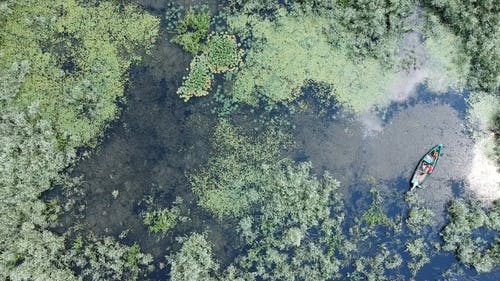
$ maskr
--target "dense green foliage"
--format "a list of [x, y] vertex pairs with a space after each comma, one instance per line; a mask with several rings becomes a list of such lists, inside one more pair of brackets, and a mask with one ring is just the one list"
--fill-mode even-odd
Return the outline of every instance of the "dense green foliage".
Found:
[[58, 173], [75, 159], [75, 149], [84, 145], [93, 145], [106, 124], [117, 115], [116, 99], [123, 95], [126, 73], [131, 63], [140, 59], [141, 54], [154, 42], [159, 22], [152, 17], [140, 12], [134, 6], [121, 6], [111, 2], [43, 1], [4, 1], [0, 6], [0, 75], [1, 79], [0, 100], [0, 224], [0, 278], [14, 280], [71, 280], [73, 275], [67, 262], [61, 258], [65, 256], [64, 239], [46, 230], [48, 226], [47, 216], [52, 216], [39, 197], [58, 177]]
[[[60, 173], [77, 159], [76, 150], [83, 146], [94, 146], [103, 130], [118, 114], [116, 101], [123, 97], [129, 66], [141, 59], [155, 41], [159, 22], [134, 6], [111, 1], [53, 1], [7, 0], [0, 4], [0, 191], [0, 280], [137, 280], [153, 269], [152, 256], [142, 253], [137, 243], [127, 247], [110, 237], [80, 236], [71, 232], [61, 236], [49, 231], [62, 209], [57, 200], [41, 201], [41, 194], [55, 184], [63, 184], [66, 177]], [[293, 144], [282, 123], [269, 124], [246, 131], [223, 119], [216, 125], [211, 154], [208, 164], [188, 176], [204, 217], [207, 210], [223, 226], [231, 222], [242, 250], [222, 271], [214, 256], [209, 235], [194, 233], [178, 240], [180, 249], [167, 256], [171, 280], [329, 280], [347, 277], [353, 280], [392, 280], [387, 275], [398, 277], [402, 265], [407, 266], [413, 278], [429, 261], [430, 244], [423, 235], [433, 224], [433, 212], [411, 195], [407, 198], [410, 208], [406, 217], [389, 217], [378, 190], [372, 189], [372, 202], [364, 205], [357, 218], [348, 217], [338, 189], [340, 184], [328, 174], [316, 175], [310, 162], [297, 163], [284, 155]], [[213, 20], [225, 20], [230, 36], [221, 25], [209, 33], [212, 21], [208, 12], [189, 9], [181, 20], [178, 8], [172, 8], [167, 17], [175, 18], [177, 35], [171, 40], [193, 55], [188, 74], [177, 92], [184, 100], [209, 94], [216, 74], [227, 74], [223, 102], [261, 105], [290, 104], [300, 96], [304, 87], [319, 85], [322, 100], [334, 100], [358, 113], [381, 101], [388, 92], [396, 72], [419, 65], [405, 65], [398, 53], [404, 33], [412, 30], [418, 9], [412, 0], [295, 1], [233, 0], [225, 14]], [[427, 7], [437, 7], [439, 16], [450, 26], [444, 26], [433, 16], [424, 15], [423, 42], [429, 74], [428, 86], [433, 89], [466, 88], [466, 80], [490, 92], [471, 94], [469, 118], [493, 132], [498, 143], [500, 122], [496, 92], [498, 88], [498, 8], [490, 1], [461, 2], [453, 0], [425, 1]], [[449, 222], [442, 232], [445, 250], [454, 252], [460, 261], [481, 273], [498, 267], [500, 259], [499, 226], [499, 202], [489, 211], [456, 199], [448, 208]], [[175, 202], [170, 208], [153, 206], [141, 215], [150, 232], [159, 233], [164, 239], [184, 218]], [[403, 222], [411, 230], [406, 242], [401, 242]], [[346, 231], [344, 221], [352, 219], [354, 223]], [[115, 189], [112, 194], [115, 199], [122, 194]], [[403, 262], [403, 255], [411, 258]]]
[[[473, 267], [479, 272], [487, 272], [492, 270], [496, 267], [500, 266], [500, 238], [498, 235], [500, 232], [500, 202], [496, 202], [495, 206], [490, 211], [485, 211], [478, 202], [467, 202], [461, 199], [457, 199], [452, 201], [447, 210], [449, 222], [442, 231], [442, 234], [444, 242], [443, 249], [454, 252], [459, 260], [465, 264]], [[493, 234], [493, 237], [487, 238], [489, 234]]]
[[466, 88], [469, 75], [471, 57], [465, 53], [465, 46], [460, 37], [456, 35], [447, 27], [440, 23], [438, 19], [431, 15], [427, 15], [426, 20], [426, 26], [424, 34], [425, 40], [423, 44], [426, 52], [426, 61], [428, 78], [426, 82], [427, 86], [434, 91], [445, 92], [450, 88], [457, 90], [462, 90]]
[[177, 91], [180, 97], [186, 101], [193, 97], [206, 96], [212, 85], [214, 74], [227, 72], [236, 68], [241, 62], [242, 51], [238, 48], [238, 44], [235, 37], [229, 35], [216, 33], [218, 34], [211, 34], [207, 42], [203, 47], [203, 52], [200, 54], [195, 56], [190, 64], [190, 71], [188, 75], [184, 80], [182, 85]]
[[79, 276], [93, 280], [137, 280], [141, 272], [143, 272], [152, 261], [152, 256], [141, 253], [140, 248], [136, 243], [130, 247], [123, 245], [108, 237], [98, 239], [92, 236], [84, 239], [79, 235], [74, 242], [72, 247], [66, 255], [66, 259], [68, 259], [72, 267], [77, 269]]
[[171, 281], [182, 281], [186, 280], [195, 281], [204, 281], [217, 280], [214, 277], [219, 267], [219, 265], [213, 258], [211, 247], [203, 234], [194, 233], [188, 237], [181, 239], [182, 247], [178, 252], [171, 256], [167, 257], [171, 265]]
[[165, 233], [172, 229], [176, 225], [179, 214], [178, 208], [173, 208], [171, 209], [162, 209], [150, 211], [146, 212], [143, 220], [144, 224], [148, 226], [149, 231], [155, 233], [160, 232]]
[[328, 175], [320, 179], [312, 175], [310, 163], [295, 164], [286, 158], [278, 161], [281, 149], [289, 144], [288, 137], [270, 127], [260, 134], [260, 138], [252, 138], [243, 134], [226, 121], [222, 121], [217, 127], [215, 134], [215, 152], [207, 169], [195, 174], [192, 178], [193, 189], [200, 198], [200, 204], [220, 218], [233, 217], [239, 220], [238, 232], [249, 248], [243, 256], [239, 257], [234, 265], [232, 274], [234, 278], [238, 276], [247, 280], [290, 280], [296, 278], [307, 280], [326, 280], [337, 274], [341, 264], [332, 253], [343, 248], [343, 236], [340, 227], [343, 218], [341, 214], [342, 204], [336, 192], [339, 183]]
[[265, 200], [260, 196], [259, 192], [268, 179], [263, 177], [270, 170], [277, 170], [273, 164], [280, 154], [280, 150], [290, 144], [290, 138], [274, 128], [268, 128], [257, 137], [243, 135], [226, 120], [222, 120], [215, 129], [214, 138], [214, 156], [210, 160], [207, 168], [193, 175], [191, 181], [194, 192], [200, 197], [199, 204], [206, 209], [210, 211], [217, 217], [222, 218], [226, 216], [239, 217], [250, 211], [251, 207]]
[[250, 247], [246, 254], [240, 258], [238, 267], [243, 269], [243, 275], [252, 280], [291, 280], [295, 279], [304, 280], [328, 280], [337, 275], [342, 262], [333, 254], [337, 251], [345, 251], [345, 242], [341, 229], [343, 205], [336, 192], [339, 183], [327, 174], [319, 179], [312, 175], [310, 162], [298, 165], [286, 162], [281, 164], [280, 170], [269, 169], [263, 176], [267, 181], [261, 188], [260, 195], [263, 199], [259, 209], [251, 216], [247, 216], [241, 219], [239, 227], [240, 235]]
[[371, 56], [387, 56], [391, 50], [386, 49], [393, 44], [394, 39], [404, 33], [414, 28], [411, 18], [415, 12], [415, 1], [411, 0], [393, 0], [389, 1], [379, 0], [362, 0], [342, 1], [334, 0], [326, 1], [310, 0], [300, 1], [305, 3], [304, 7], [311, 7], [315, 12], [328, 15], [332, 19], [329, 31], [333, 33], [330, 39], [335, 44], [344, 44], [349, 45], [354, 55]]
[[470, 82], [472, 86], [477, 86], [484, 90], [491, 92], [496, 92], [500, 84], [500, 29], [498, 28], [500, 16], [498, 2], [493, 0], [476, 1], [443, 0], [435, 1], [426, 0], [424, 3], [439, 15], [444, 22], [450, 25], [457, 34], [463, 38], [468, 54], [472, 57], [470, 76]]
[[362, 111], [381, 99], [391, 82], [391, 71], [384, 68], [379, 60], [369, 57], [359, 60], [352, 59], [345, 45], [335, 47], [331, 45], [327, 36], [338, 36], [326, 34], [330, 18], [296, 10], [289, 13], [283, 9], [279, 9], [272, 21], [255, 14], [229, 16], [228, 21], [231, 31], [245, 38], [253, 38], [250, 48], [247, 52], [245, 64], [237, 74], [234, 83], [231, 94], [234, 100], [256, 105], [261, 97], [272, 103], [279, 102], [286, 103], [292, 101], [301, 94], [301, 88], [305, 86], [311, 81], [332, 85], [331, 93], [340, 103], [357, 111]]
[[483, 92], [472, 92], [468, 99], [467, 122], [468, 128], [472, 133], [478, 144], [482, 146], [481, 150], [491, 159], [497, 163], [500, 163], [500, 98], [496, 95]]
[[210, 27], [210, 13], [203, 11], [198, 12], [193, 9], [189, 9], [184, 17], [177, 24], [176, 30], [177, 34], [172, 40], [174, 42], [182, 46], [184, 50], [194, 55], [198, 54], [203, 48], [203, 42], [206, 38], [208, 34]]

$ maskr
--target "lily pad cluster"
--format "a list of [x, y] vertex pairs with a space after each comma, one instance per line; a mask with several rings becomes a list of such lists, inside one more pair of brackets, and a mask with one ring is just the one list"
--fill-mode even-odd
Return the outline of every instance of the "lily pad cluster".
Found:
[[194, 57], [190, 65], [190, 72], [183, 82], [182, 86], [177, 91], [180, 97], [187, 101], [194, 96], [198, 97], [207, 95], [212, 85], [212, 82], [216, 73], [222, 73], [234, 70], [241, 62], [242, 60], [243, 51], [240, 49], [235, 36], [224, 34], [214, 33], [210, 35], [206, 45], [202, 53]]

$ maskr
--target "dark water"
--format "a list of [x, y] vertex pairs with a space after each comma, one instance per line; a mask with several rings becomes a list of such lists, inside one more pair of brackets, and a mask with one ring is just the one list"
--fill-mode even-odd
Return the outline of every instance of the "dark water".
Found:
[[[174, 238], [195, 231], [206, 231], [217, 259], [224, 265], [228, 264], [243, 250], [231, 223], [222, 224], [198, 207], [189, 185], [186, 175], [194, 172], [206, 163], [210, 154], [210, 140], [217, 115], [211, 112], [215, 102], [211, 97], [194, 99], [185, 104], [175, 93], [181, 82], [191, 58], [168, 41], [170, 34], [164, 32], [152, 55], [131, 71], [126, 103], [121, 118], [106, 132], [106, 136], [91, 156], [81, 161], [74, 167], [73, 175], [83, 177], [83, 196], [78, 198], [77, 207], [61, 219], [67, 227], [78, 225], [83, 231], [112, 236], [127, 244], [139, 243], [143, 251], [155, 256], [155, 264], [165, 261], [165, 256], [174, 253], [179, 247]], [[434, 224], [424, 232], [427, 241], [440, 242], [439, 232], [445, 223], [444, 210], [449, 199], [464, 194], [463, 182], [469, 167], [471, 140], [464, 130], [465, 103], [463, 94], [451, 93], [437, 95], [420, 86], [416, 95], [405, 102], [390, 104], [386, 113], [367, 117], [381, 126], [375, 130], [364, 121], [336, 109], [320, 115], [315, 102], [306, 102], [306, 106], [287, 117], [292, 126], [297, 148], [290, 156], [297, 161], [311, 161], [318, 175], [328, 170], [341, 182], [348, 223], [344, 226], [346, 233], [356, 217], [366, 211], [373, 199], [368, 190], [376, 186], [382, 199], [382, 207], [389, 218], [405, 217], [408, 207], [404, 200], [409, 178], [420, 155], [437, 143], [444, 143], [444, 151], [437, 170], [426, 184], [428, 188], [416, 191], [426, 207], [432, 209], [436, 215]], [[139, 214], [145, 209], [145, 200], [149, 196], [157, 207], [171, 207], [177, 196], [185, 200], [181, 211], [191, 220], [179, 223], [174, 231], [165, 236], [149, 234]], [[459, 265], [451, 253], [431, 250], [431, 261], [416, 276], [416, 280], [439, 280], [444, 271], [455, 266], [465, 272], [457, 276], [458, 280], [498, 280], [499, 271], [478, 275], [474, 271]], [[407, 261], [408, 255], [404, 250], [404, 242], [415, 238], [405, 229], [394, 237], [386, 236], [387, 228], [376, 229], [379, 235], [365, 249], [366, 254], [375, 254], [380, 243], [386, 243]], [[242, 116], [234, 116], [235, 122], [248, 126], [248, 119], [259, 118], [258, 113], [242, 108]], [[148, 10], [161, 14], [165, 4], [161, 1], [144, 1]], [[166, 272], [155, 272], [151, 278], [164, 279]], [[409, 277], [409, 272], [405, 269], [394, 273]], [[128, 234], [122, 239], [117, 237], [125, 230]], [[111, 194], [118, 191], [116, 198]], [[218, 6], [212, 3], [213, 10]]]

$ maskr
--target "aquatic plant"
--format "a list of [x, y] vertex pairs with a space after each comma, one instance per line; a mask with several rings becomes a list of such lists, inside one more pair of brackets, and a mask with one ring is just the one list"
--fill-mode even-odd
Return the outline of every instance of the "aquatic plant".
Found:
[[53, 204], [40, 201], [41, 192], [48, 190], [59, 177], [59, 173], [76, 159], [76, 149], [84, 145], [93, 146], [108, 122], [114, 119], [118, 111], [115, 101], [123, 95], [129, 65], [140, 60], [154, 42], [158, 31], [159, 20], [142, 12], [132, 5], [116, 5], [110, 2], [103, 2], [96, 5], [75, 1], [2, 1], [0, 12], [0, 47], [1, 51], [0, 60], [0, 176], [0, 279], [19, 280], [77, 280], [66, 257], [65, 238], [49, 231], [49, 220], [57, 218], [58, 208]]
[[272, 127], [264, 130], [257, 138], [244, 135], [227, 121], [223, 121], [216, 127], [215, 134], [214, 155], [210, 160], [207, 168], [197, 172], [191, 178], [193, 190], [199, 197], [199, 204], [219, 218], [240, 218], [238, 232], [249, 248], [234, 264], [233, 277], [270, 280], [288, 280], [297, 278], [311, 280], [328, 280], [340, 270], [340, 261], [335, 257], [334, 252], [344, 252], [344, 240], [340, 225], [343, 221], [342, 202], [336, 191], [339, 183], [326, 173], [321, 179], [311, 174], [311, 163], [296, 164], [288, 159], [279, 157], [282, 148], [289, 143], [288, 137]]
[[467, 101], [468, 104], [467, 115], [468, 126], [472, 132], [473, 131], [476, 136], [483, 136], [489, 134], [489, 131], [494, 131], [498, 124], [494, 121], [496, 121], [495, 117], [500, 107], [500, 99], [495, 94], [491, 94], [484, 92], [472, 92], [469, 97]]
[[409, 206], [409, 210], [405, 222], [412, 233], [417, 234], [421, 234], [425, 226], [432, 226], [434, 219], [434, 215], [433, 211], [428, 208], [426, 208], [424, 203], [422, 199], [414, 192], [408, 192], [405, 197], [405, 201]]
[[[320, 7], [319, 12], [330, 13], [332, 27], [329, 27], [333, 34], [329, 37], [333, 44], [343, 44], [348, 45], [350, 50], [357, 56], [385, 56], [385, 59], [391, 59], [393, 48], [391, 45], [401, 39], [403, 34], [415, 28], [415, 23], [412, 16], [415, 11], [414, 1], [409, 0], [387, 1], [355, 0], [350, 1], [317, 1]], [[337, 30], [343, 30], [339, 33]]]
[[135, 244], [130, 247], [119, 243], [110, 237], [98, 238], [92, 235], [85, 238], [78, 236], [73, 243], [73, 245], [66, 257], [72, 266], [77, 267], [82, 277], [94, 280], [137, 280], [141, 274], [145, 273], [149, 265], [152, 261], [152, 256], [141, 253], [139, 245]]
[[383, 225], [390, 226], [392, 225], [392, 221], [386, 216], [384, 211], [381, 209], [380, 204], [382, 201], [382, 199], [378, 191], [374, 188], [373, 187], [370, 191], [370, 194], [371, 192], [373, 198], [372, 203], [370, 207], [363, 215], [363, 219], [370, 225]]
[[195, 173], [190, 177], [193, 190], [199, 197], [199, 204], [219, 218], [240, 216], [249, 211], [252, 206], [263, 200], [258, 192], [262, 183], [268, 179], [263, 177], [266, 171], [275, 169], [273, 164], [283, 148], [290, 144], [290, 138], [275, 128], [270, 127], [259, 134], [256, 138], [244, 135], [226, 120], [222, 119], [216, 127], [214, 134], [214, 156], [209, 161], [207, 168]]
[[216, 280], [215, 275], [219, 267], [219, 265], [213, 258], [211, 247], [204, 234], [193, 233], [189, 237], [181, 238], [180, 241], [182, 244], [181, 249], [176, 253], [170, 256], [167, 256], [167, 259], [171, 265], [171, 269], [170, 276], [172, 281], [182, 281], [186, 280], [199, 281], [205, 281]]
[[408, 241], [406, 244], [406, 250], [409, 254], [411, 258], [411, 261], [407, 263], [409, 269], [414, 277], [420, 269], [426, 264], [430, 262], [430, 258], [427, 255], [428, 249], [428, 245], [424, 242], [424, 238], [419, 238], [412, 241]]
[[418, 234], [422, 231], [422, 228], [426, 225], [430, 225], [430, 227], [433, 223], [433, 218], [434, 214], [430, 209], [426, 208], [411, 208], [408, 214], [408, 216], [406, 220], [406, 224], [413, 233]]
[[492, 93], [497, 92], [500, 84], [500, 47], [499, 49], [500, 31], [498, 28], [498, 6], [492, 1], [465, 1], [453, 0], [431, 1], [427, 0], [422, 3], [439, 16], [443, 22], [450, 26], [454, 30], [457, 35], [461, 36], [467, 52], [471, 59], [471, 69], [469, 77], [469, 84], [475, 88]]
[[203, 48], [203, 52], [194, 57], [190, 64], [190, 71], [188, 75], [184, 80], [182, 86], [177, 90], [177, 94], [186, 101], [193, 97], [207, 96], [213, 81], [213, 75], [217, 73], [222, 73], [230, 71], [234, 69], [240, 64], [243, 51], [238, 48], [238, 44], [234, 36], [225, 34], [213, 33], [209, 38], [206, 45]]
[[426, 69], [428, 77], [426, 84], [432, 91], [444, 92], [451, 88], [458, 91], [462, 91], [467, 85], [469, 74], [471, 57], [466, 54], [464, 44], [460, 37], [453, 34], [451, 30], [442, 24], [434, 17], [429, 15], [427, 21], [428, 28], [424, 31], [425, 38], [424, 45], [426, 53]]
[[402, 258], [399, 254], [390, 252], [384, 244], [380, 248], [380, 252], [372, 257], [365, 256], [361, 257], [355, 261], [353, 265], [354, 269], [354, 272], [348, 273], [347, 277], [351, 280], [370, 280], [374, 281], [381, 280], [393, 280], [386, 275], [386, 270], [396, 269], [401, 266], [402, 262]]
[[[456, 199], [452, 201], [447, 209], [449, 222], [442, 230], [442, 237], [444, 241], [443, 250], [454, 252], [457, 258], [463, 263], [474, 268], [479, 272], [489, 272], [500, 265], [500, 246], [498, 234], [500, 230], [500, 202], [497, 201], [494, 207], [490, 211], [485, 211], [479, 202], [467, 202], [462, 199]], [[494, 236], [488, 239], [489, 234]]]
[[182, 86], [177, 90], [177, 94], [186, 101], [193, 97], [207, 96], [212, 83], [213, 75], [210, 70], [210, 66], [205, 55], [199, 55], [192, 60], [190, 64], [190, 71], [188, 75], [184, 80]]
[[208, 40], [205, 52], [210, 69], [214, 73], [221, 73], [230, 71], [235, 69], [239, 65], [241, 61], [242, 51], [239, 46], [234, 35], [221, 34], [215, 33], [210, 36]]
[[54, 198], [46, 202], [46, 208], [43, 214], [47, 217], [48, 221], [53, 223], [57, 221], [59, 217], [62, 212], [62, 208], [59, 204], [58, 200]]
[[[281, 168], [276, 170], [267, 170], [263, 176], [267, 182], [260, 186], [260, 192], [264, 200], [259, 204], [260, 208], [254, 212], [254, 219], [243, 218], [240, 224], [242, 235], [249, 247], [247, 253], [241, 257], [237, 267], [242, 269], [245, 273], [255, 279], [274, 280], [289, 280], [293, 279], [316, 280], [328, 280], [337, 275], [342, 262], [333, 254], [337, 251], [344, 252], [344, 239], [340, 226], [344, 218], [340, 212], [343, 208], [341, 201], [335, 192], [339, 183], [327, 174], [321, 179], [311, 175], [311, 163], [294, 164], [285, 162], [280, 164]], [[332, 212], [337, 215], [330, 216]]]
[[177, 222], [179, 214], [179, 210], [176, 207], [169, 209], [168, 208], [149, 211], [145, 212], [143, 219], [143, 223], [148, 226], [149, 231], [155, 233], [159, 232], [166, 233], [173, 228], [174, 228]]
[[301, 93], [301, 88], [311, 81], [328, 84], [332, 87], [330, 94], [336, 98], [341, 104], [358, 112], [363, 110], [380, 100], [390, 84], [392, 77], [391, 71], [383, 67], [381, 63], [376, 59], [368, 57], [361, 60], [352, 60], [346, 49], [333, 47], [328, 41], [325, 31], [331, 19], [306, 12], [296, 11], [288, 12], [280, 8], [272, 21], [254, 14], [228, 16], [228, 22], [231, 32], [237, 34], [245, 40], [245, 36], [251, 38], [251, 47], [246, 52], [245, 65], [237, 72], [230, 97], [236, 101], [254, 105], [258, 104], [259, 99], [263, 99], [270, 103], [287, 103], [296, 99]]
[[476, 145], [481, 145], [481, 150], [492, 160], [500, 164], [500, 109], [500, 100], [497, 95], [484, 92], [472, 92], [469, 97], [468, 101], [467, 116], [467, 127], [476, 140]]
[[210, 26], [210, 14], [206, 11], [196, 11], [193, 9], [189, 9], [183, 19], [178, 22], [176, 28], [177, 35], [173, 37], [172, 42], [176, 43], [182, 46], [184, 50], [194, 55], [198, 54], [203, 48], [204, 44], [203, 40], [206, 39]]

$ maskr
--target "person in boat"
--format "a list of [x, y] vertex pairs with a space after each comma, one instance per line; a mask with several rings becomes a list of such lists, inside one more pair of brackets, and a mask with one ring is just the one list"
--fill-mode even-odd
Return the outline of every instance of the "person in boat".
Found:
[[429, 174], [432, 173], [433, 169], [433, 166], [424, 161], [422, 164], [421, 174], [427, 174], [425, 173]]

